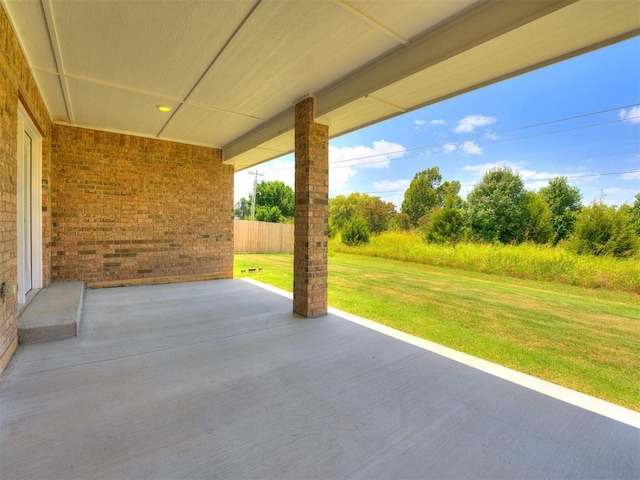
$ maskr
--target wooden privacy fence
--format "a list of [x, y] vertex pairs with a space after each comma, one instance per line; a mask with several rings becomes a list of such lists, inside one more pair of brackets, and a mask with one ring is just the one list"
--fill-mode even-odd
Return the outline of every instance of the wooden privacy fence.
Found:
[[288, 253], [293, 254], [294, 248], [294, 225], [287, 224], [240, 220], [234, 220], [234, 253]]

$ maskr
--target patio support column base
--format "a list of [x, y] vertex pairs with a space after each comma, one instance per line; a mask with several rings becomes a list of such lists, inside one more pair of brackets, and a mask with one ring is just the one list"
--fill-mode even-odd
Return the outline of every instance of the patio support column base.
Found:
[[328, 127], [314, 122], [314, 98], [308, 98], [295, 105], [295, 197], [294, 260], [294, 288], [293, 311], [308, 318], [326, 315], [327, 311], [327, 254], [328, 232]]

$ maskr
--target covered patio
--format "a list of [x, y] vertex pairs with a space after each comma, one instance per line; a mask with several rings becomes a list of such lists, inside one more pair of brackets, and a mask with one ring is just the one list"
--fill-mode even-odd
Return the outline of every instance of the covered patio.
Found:
[[310, 321], [291, 312], [291, 298], [245, 280], [230, 279], [179, 284], [86, 290], [79, 337], [21, 347], [6, 371], [0, 389], [0, 472], [3, 479], [246, 478], [367, 478], [639, 478], [640, 414], [458, 353], [333, 310], [326, 316]]
[[640, 10], [636, 0], [440, 0], [430, 1], [328, 0], [104, 1], [0, 0], [0, 186], [3, 233], [0, 239], [0, 373], [18, 348], [18, 319], [32, 298], [53, 281], [78, 281], [108, 286], [226, 279], [233, 277], [233, 173], [295, 151], [295, 219], [293, 311], [311, 319], [327, 313], [327, 230], [329, 179], [329, 139], [461, 94], [640, 34]]
[[[380, 121], [640, 34], [640, 11], [637, 0], [455, 0], [429, 1], [321, 0], [117, 1], [0, 0], [0, 214], [4, 228], [0, 240], [0, 476], [4, 479], [145, 478], [639, 478], [639, 414], [383, 329], [333, 310], [327, 304], [328, 139]], [[233, 173], [295, 151], [296, 191], [293, 299], [233, 277]], [[78, 338], [18, 347], [18, 318], [50, 283], [71, 281], [116, 289], [87, 290]]]

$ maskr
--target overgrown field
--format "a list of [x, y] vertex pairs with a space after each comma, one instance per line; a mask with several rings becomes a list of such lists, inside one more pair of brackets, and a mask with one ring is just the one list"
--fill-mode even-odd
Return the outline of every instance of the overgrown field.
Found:
[[459, 244], [454, 247], [450, 245], [426, 244], [418, 234], [395, 232], [387, 232], [371, 237], [370, 243], [357, 246], [346, 246], [337, 239], [331, 240], [330, 249], [336, 252], [347, 253], [399, 260], [423, 264], [524, 279], [537, 280], [593, 288], [601, 288], [631, 292], [640, 294], [640, 257], [626, 259], [574, 254], [561, 247], [557, 247], [523, 244], [513, 246], [505, 245]]
[[[406, 332], [470, 354], [633, 409], [640, 411], [640, 302], [637, 294], [603, 289], [594, 289], [463, 271], [410, 262], [333, 252], [329, 258], [329, 304], [333, 306]], [[237, 277], [250, 276], [260, 281], [292, 291], [292, 255], [235, 255], [235, 273]], [[252, 267], [264, 269], [256, 273], [240, 273]]]

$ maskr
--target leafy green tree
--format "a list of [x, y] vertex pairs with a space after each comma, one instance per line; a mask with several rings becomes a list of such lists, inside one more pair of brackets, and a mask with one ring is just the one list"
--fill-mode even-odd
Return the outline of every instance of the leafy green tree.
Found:
[[531, 241], [538, 244], [546, 244], [551, 242], [554, 237], [554, 232], [552, 222], [552, 213], [548, 205], [541, 194], [533, 192], [525, 192], [523, 205], [524, 227], [524, 233], [523, 240], [527, 241]]
[[[266, 219], [261, 221], [282, 222], [294, 217], [294, 192], [292, 188], [281, 181], [262, 181], [257, 185], [255, 198], [256, 204], [256, 219], [258, 219], [258, 210], [263, 212], [260, 217]], [[275, 208], [279, 210], [279, 215], [276, 214]]]
[[347, 196], [339, 195], [329, 200], [329, 217], [328, 221], [330, 233], [339, 232], [350, 219], [356, 214], [357, 208], [356, 202], [349, 199]]
[[637, 234], [640, 235], [640, 192], [635, 197], [635, 201], [631, 209], [632, 223]]
[[573, 232], [576, 219], [581, 207], [582, 195], [578, 189], [569, 185], [566, 177], [557, 177], [549, 181], [548, 185], [540, 190], [540, 193], [551, 210], [551, 221], [554, 233], [553, 243], [556, 244], [562, 240], [567, 239]]
[[605, 205], [601, 199], [594, 201], [589, 207], [583, 207], [576, 220], [575, 230], [567, 245], [569, 249], [577, 253], [599, 255], [610, 255], [620, 257], [625, 257], [634, 255], [640, 247], [640, 240], [634, 228], [632, 221], [631, 207], [624, 205], [620, 208]]
[[364, 218], [358, 215], [355, 215], [346, 222], [342, 229], [342, 241], [344, 244], [352, 246], [370, 242], [370, 233], [366, 222]]
[[438, 205], [441, 207], [458, 208], [462, 208], [464, 203], [463, 199], [459, 196], [461, 185], [459, 181], [444, 181], [437, 190], [438, 200]]
[[437, 207], [443, 207], [447, 204], [453, 208], [457, 208], [461, 207], [463, 202], [459, 194], [461, 186], [460, 182], [456, 181], [448, 181], [442, 182], [442, 177], [437, 166], [417, 173], [414, 177], [405, 193], [401, 211], [408, 215], [413, 225], [424, 224], [428, 223], [430, 213]]
[[489, 171], [485, 174], [482, 181], [470, 192], [467, 198], [467, 213], [470, 226], [476, 237], [482, 241], [491, 242], [511, 243], [521, 241], [523, 237], [525, 224], [524, 220], [525, 190], [521, 177], [507, 168], [500, 168]]
[[[283, 223], [292, 221], [294, 214], [294, 190], [281, 181], [262, 181], [256, 187], [255, 219], [259, 221], [263, 221], [275, 223]], [[236, 204], [234, 210], [235, 218], [247, 220], [251, 218], [251, 212], [253, 200], [251, 193], [248, 198], [243, 197]]]
[[347, 222], [355, 216], [359, 216], [364, 219], [370, 232], [377, 233], [387, 230], [390, 219], [395, 215], [395, 206], [391, 203], [383, 201], [378, 197], [360, 193], [353, 193], [347, 196], [338, 196], [330, 200], [329, 205], [329, 229], [332, 234], [343, 229]]
[[401, 209], [402, 213], [406, 213], [409, 217], [413, 225], [417, 225], [420, 218], [429, 213], [432, 208], [438, 206], [439, 201], [438, 188], [441, 185], [442, 177], [437, 166], [416, 173], [404, 195], [404, 198]]

